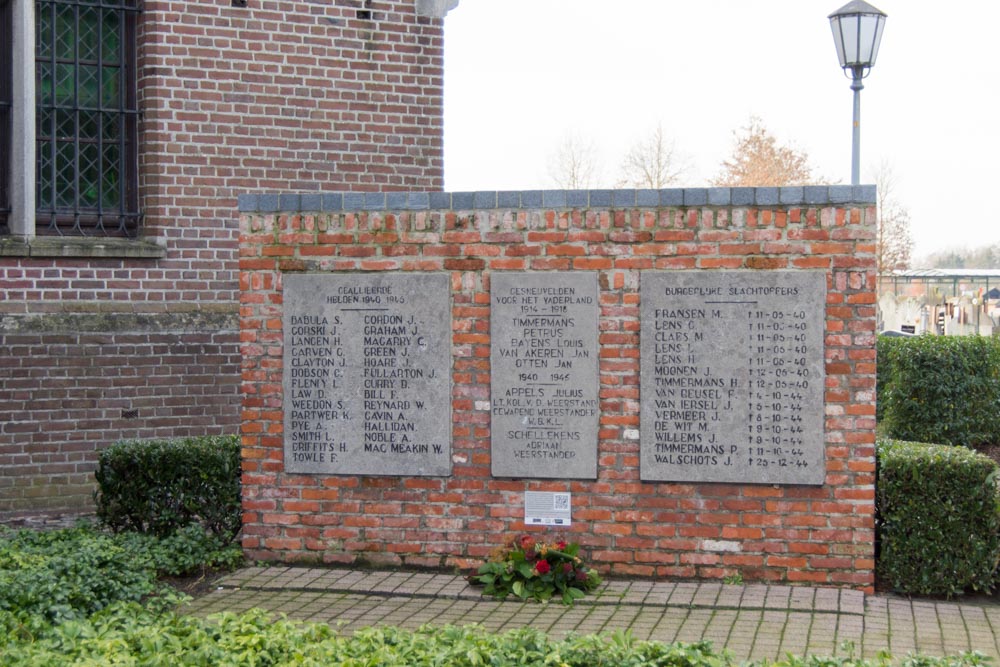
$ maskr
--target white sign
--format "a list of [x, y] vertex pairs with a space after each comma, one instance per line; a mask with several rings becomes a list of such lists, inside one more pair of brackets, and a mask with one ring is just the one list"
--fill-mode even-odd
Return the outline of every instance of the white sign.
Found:
[[527, 491], [525, 495], [525, 524], [529, 526], [534, 525], [556, 526], [567, 527], [571, 525], [571, 493], [533, 492]]

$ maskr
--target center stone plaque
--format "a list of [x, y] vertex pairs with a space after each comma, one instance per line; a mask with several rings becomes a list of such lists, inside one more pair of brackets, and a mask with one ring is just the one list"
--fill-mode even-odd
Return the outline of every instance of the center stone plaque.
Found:
[[284, 370], [284, 470], [298, 473], [425, 476], [446, 476], [451, 470], [451, 345], [450, 280], [446, 274], [284, 274], [283, 298]]
[[655, 481], [722, 482], [819, 485], [825, 482], [824, 391], [824, 337], [826, 279], [825, 272], [679, 271], [675, 272], [643, 272], [641, 279], [641, 442], [640, 479]]
[[597, 478], [598, 392], [598, 286], [596, 272], [548, 272], [544, 273], [492, 273], [491, 280], [491, 414], [492, 475], [500, 477], [591, 479]]

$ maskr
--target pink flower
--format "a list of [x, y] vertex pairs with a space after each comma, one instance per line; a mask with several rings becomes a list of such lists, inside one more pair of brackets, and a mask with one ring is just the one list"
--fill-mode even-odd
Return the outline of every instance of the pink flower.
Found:
[[538, 574], [543, 575], [550, 571], [550, 566], [547, 560], [539, 560], [535, 565], [535, 569]]

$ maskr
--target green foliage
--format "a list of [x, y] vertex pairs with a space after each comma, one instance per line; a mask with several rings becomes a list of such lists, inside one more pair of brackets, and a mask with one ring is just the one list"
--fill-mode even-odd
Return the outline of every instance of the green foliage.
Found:
[[584, 565], [578, 555], [580, 546], [562, 541], [554, 543], [537, 542], [531, 535], [522, 535], [512, 540], [489, 561], [479, 568], [477, 574], [470, 577], [470, 582], [485, 585], [484, 593], [502, 600], [512, 594], [522, 599], [531, 599], [544, 602], [556, 597], [564, 604], [572, 603], [600, 585], [601, 579], [596, 571]]
[[983, 591], [992, 588], [993, 575], [1000, 557], [1000, 519], [997, 490], [998, 467], [990, 458], [962, 447], [882, 440], [877, 446], [878, 463], [876, 504], [881, 549], [877, 568], [881, 579], [896, 591], [920, 594], [958, 594], [968, 589]]
[[216, 535], [231, 541], [236, 537], [241, 527], [240, 475], [241, 469], [239, 438], [234, 436], [166, 440], [118, 442], [101, 453], [95, 475], [99, 487], [95, 496], [98, 518], [114, 531], [124, 530], [163, 536], [169, 535], [195, 522], [199, 523]]
[[878, 338], [878, 416], [888, 437], [911, 441], [974, 446], [985, 444], [1000, 444], [1000, 338], [921, 335], [907, 338]]
[[54, 531], [8, 530], [0, 531], [0, 610], [29, 625], [36, 624], [39, 618], [47, 622], [78, 621], [117, 602], [138, 602], [154, 594], [163, 595], [169, 591], [156, 581], [159, 575], [183, 575], [196, 571], [203, 566], [232, 567], [241, 563], [242, 555], [238, 547], [226, 546], [219, 537], [207, 534], [198, 526], [188, 527], [165, 539], [131, 533], [107, 534], [82, 526], [77, 528]]
[[[628, 632], [599, 635], [572, 636], [556, 641], [536, 629], [526, 628], [495, 634], [476, 626], [422, 627], [414, 632], [386, 626], [366, 628], [347, 636], [337, 634], [326, 625], [296, 623], [255, 610], [239, 614], [226, 613], [203, 620], [169, 611], [156, 612], [134, 603], [119, 603], [85, 620], [50, 626], [28, 640], [8, 631], [0, 641], [0, 664], [19, 667], [73, 664], [210, 665], [214, 667], [297, 665], [305, 667], [404, 667], [423, 666], [464, 667], [736, 667], [739, 663], [726, 651], [715, 651], [707, 641], [690, 644], [637, 640]], [[854, 657], [787, 656], [779, 662], [761, 661], [752, 664], [763, 667], [889, 667], [893, 658], [883, 653], [872, 661]], [[910, 656], [899, 663], [905, 667], [973, 667], [986, 664], [988, 659], [976, 652], [945, 658]], [[0, 612], [0, 631], [4, 630], [5, 616]]]

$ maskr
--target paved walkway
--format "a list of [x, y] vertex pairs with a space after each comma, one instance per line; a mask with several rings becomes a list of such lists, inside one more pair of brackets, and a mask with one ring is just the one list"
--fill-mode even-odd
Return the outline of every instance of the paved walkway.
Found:
[[222, 579], [217, 590], [192, 602], [189, 612], [199, 615], [257, 607], [286, 614], [293, 619], [327, 623], [347, 632], [370, 625], [393, 625], [413, 629], [425, 624], [478, 624], [494, 632], [531, 625], [559, 638], [570, 632], [585, 633], [630, 629], [635, 638], [691, 642], [709, 639], [716, 648], [727, 648], [739, 659], [778, 658], [790, 654], [845, 655], [845, 642], [851, 642], [856, 653], [869, 657], [886, 648], [898, 659], [912, 652], [940, 656], [975, 650], [999, 659], [1000, 606], [986, 601], [955, 602], [911, 600], [895, 596], [868, 596], [856, 591], [801, 587], [636, 581], [610, 581], [574, 605], [503, 602], [481, 597], [481, 589], [469, 586], [462, 577], [442, 574], [277, 567], [243, 569]]

